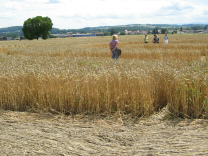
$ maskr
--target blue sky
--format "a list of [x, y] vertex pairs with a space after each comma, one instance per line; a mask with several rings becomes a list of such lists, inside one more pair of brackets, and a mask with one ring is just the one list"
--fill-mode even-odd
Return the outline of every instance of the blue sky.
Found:
[[53, 23], [53, 27], [64, 29], [72, 29], [88, 27], [105, 26], [110, 26], [130, 24], [182, 24], [199, 23], [208, 24], [208, 0], [140, 0], [34, 0], [0, 0], [0, 28], [12, 26], [22, 26], [25, 20], [38, 16], [46, 16], [50, 17]]

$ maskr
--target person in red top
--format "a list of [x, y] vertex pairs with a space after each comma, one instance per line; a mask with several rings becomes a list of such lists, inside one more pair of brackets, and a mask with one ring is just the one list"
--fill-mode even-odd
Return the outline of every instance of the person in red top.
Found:
[[118, 36], [117, 35], [113, 35], [113, 39], [109, 44], [109, 49], [113, 59], [116, 59], [114, 58], [118, 59], [118, 51], [117, 50], [119, 42], [118, 40]]

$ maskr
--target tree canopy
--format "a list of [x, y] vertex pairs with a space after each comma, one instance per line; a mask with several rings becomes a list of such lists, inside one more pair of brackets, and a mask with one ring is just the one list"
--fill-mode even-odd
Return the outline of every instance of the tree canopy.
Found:
[[163, 34], [168, 33], [168, 29], [161, 29], [161, 34]]
[[37, 16], [37, 17], [27, 19], [24, 23], [22, 31], [23, 31], [24, 37], [30, 40], [35, 39], [39, 40], [39, 37], [42, 37], [43, 39], [47, 39], [50, 34], [50, 32], [49, 32], [52, 28], [53, 23], [52, 22], [50, 18], [48, 17]]
[[113, 35], [117, 33], [114, 29], [111, 29], [111, 30], [110, 34]]
[[202, 29], [202, 27], [198, 25], [197, 26], [193, 26], [192, 29], [194, 30], [198, 30]]
[[156, 27], [152, 30], [152, 34], [158, 34], [158, 27]]

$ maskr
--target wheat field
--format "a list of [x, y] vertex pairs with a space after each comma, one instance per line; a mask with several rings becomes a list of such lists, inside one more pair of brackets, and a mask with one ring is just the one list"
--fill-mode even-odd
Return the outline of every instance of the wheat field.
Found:
[[[6, 110], [39, 112], [52, 110], [66, 114], [85, 114], [116, 113], [131, 114], [138, 117], [145, 116], [147, 117], [167, 106], [171, 114], [176, 117], [195, 118], [208, 118], [208, 51], [208, 34], [193, 34], [191, 35], [169, 35], [169, 44], [164, 44], [164, 35], [159, 35], [161, 43], [157, 44], [150, 43], [144, 45], [143, 41], [144, 35], [128, 36], [119, 36], [119, 46], [122, 50], [122, 54], [118, 61], [112, 60], [109, 52], [108, 45], [113, 37], [66, 38], [62, 39], [8, 41], [0, 41], [0, 108]], [[149, 34], [149, 42], [153, 36]]]

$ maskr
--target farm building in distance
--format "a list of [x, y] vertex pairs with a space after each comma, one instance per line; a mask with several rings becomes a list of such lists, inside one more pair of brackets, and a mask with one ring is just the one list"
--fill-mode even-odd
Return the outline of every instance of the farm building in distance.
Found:
[[14, 38], [10, 37], [0, 36], [0, 41], [12, 40]]
[[56, 37], [54, 38], [59, 38], [74, 37], [91, 37], [100, 36], [104, 36], [104, 33], [96, 33], [82, 34], [74, 34], [69, 33], [65, 34], [50, 34]]
[[72, 34], [72, 37], [91, 37], [96, 36], [96, 34]]

